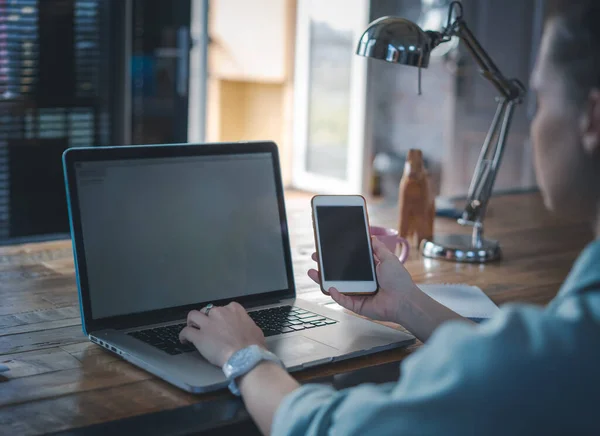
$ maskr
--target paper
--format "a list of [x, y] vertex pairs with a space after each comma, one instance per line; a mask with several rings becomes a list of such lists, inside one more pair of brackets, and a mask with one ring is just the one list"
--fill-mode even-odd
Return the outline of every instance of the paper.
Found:
[[487, 295], [479, 287], [462, 284], [422, 284], [418, 287], [435, 300], [462, 316], [476, 321], [480, 321], [486, 319], [491, 318], [499, 309]]

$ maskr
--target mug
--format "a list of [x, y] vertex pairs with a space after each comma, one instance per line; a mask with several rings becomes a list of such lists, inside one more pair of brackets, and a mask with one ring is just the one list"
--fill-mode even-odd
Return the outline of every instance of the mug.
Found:
[[400, 237], [397, 230], [393, 229], [376, 226], [370, 226], [371, 235], [375, 237], [385, 245], [391, 252], [395, 254], [397, 245], [400, 244], [402, 247], [401, 253], [399, 257], [400, 262], [403, 263], [406, 261], [409, 255], [410, 245], [408, 241], [404, 238]]

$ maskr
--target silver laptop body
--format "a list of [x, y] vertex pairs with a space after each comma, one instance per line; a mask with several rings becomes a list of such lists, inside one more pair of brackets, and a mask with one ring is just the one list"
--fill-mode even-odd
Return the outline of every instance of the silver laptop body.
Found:
[[[149, 332], [179, 329], [189, 311], [210, 303], [222, 305], [235, 300], [245, 306], [250, 313], [277, 308], [290, 316], [285, 333], [271, 334], [266, 338], [267, 346], [282, 359], [288, 370], [292, 371], [408, 345], [414, 342], [414, 337], [397, 330], [333, 309], [296, 298], [277, 146], [271, 142], [105, 147], [66, 150], [63, 159], [83, 328], [90, 340], [139, 367], [189, 392], [204, 393], [228, 386], [221, 369], [210, 364], [195, 351], [161, 348], [139, 338]], [[303, 324], [302, 319], [318, 321]]]

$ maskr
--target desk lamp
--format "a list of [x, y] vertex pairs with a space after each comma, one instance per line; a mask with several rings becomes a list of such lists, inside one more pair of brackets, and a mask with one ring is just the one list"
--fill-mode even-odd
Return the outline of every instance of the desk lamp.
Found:
[[501, 248], [497, 241], [483, 239], [483, 223], [486, 210], [501, 161], [515, 106], [522, 102], [525, 91], [523, 84], [517, 79], [507, 79], [500, 71], [469, 29], [463, 18], [462, 4], [458, 1], [454, 1], [450, 4], [447, 25], [443, 31], [425, 31], [411, 21], [397, 17], [383, 17], [372, 22], [360, 39], [356, 53], [362, 56], [399, 64], [418, 67], [418, 93], [421, 94], [421, 68], [427, 68], [432, 50], [440, 44], [450, 41], [453, 36], [458, 37], [464, 44], [479, 66], [481, 73], [499, 92], [497, 109], [480, 153], [468, 193], [466, 206], [458, 221], [461, 225], [473, 227], [472, 235], [452, 235], [433, 238], [422, 242], [421, 249], [424, 256], [461, 262], [482, 263], [501, 258]]

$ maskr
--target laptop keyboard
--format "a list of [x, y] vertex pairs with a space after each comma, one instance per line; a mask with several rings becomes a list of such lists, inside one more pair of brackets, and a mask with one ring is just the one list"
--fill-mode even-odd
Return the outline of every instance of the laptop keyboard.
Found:
[[186, 325], [186, 323], [179, 324], [159, 327], [128, 333], [128, 335], [147, 343], [171, 355], [176, 355], [181, 353], [194, 351], [195, 349], [194, 345], [188, 343], [182, 344], [179, 339], [179, 334]]
[[[281, 306], [249, 312], [249, 315], [263, 332], [265, 337], [294, 332], [334, 324], [338, 321], [336, 321], [306, 310], [291, 306]], [[179, 340], [179, 333], [187, 325], [184, 323], [159, 327], [128, 333], [131, 336], [162, 350], [171, 355], [194, 351], [195, 347], [191, 344], [182, 344]]]
[[314, 328], [337, 323], [336, 321], [306, 310], [291, 306], [280, 306], [251, 312], [249, 312], [249, 315], [261, 329], [266, 337]]

